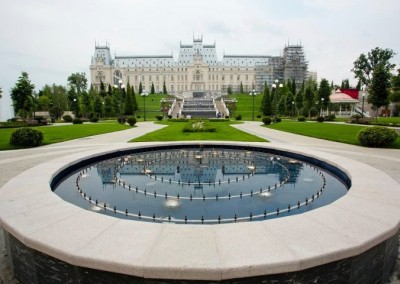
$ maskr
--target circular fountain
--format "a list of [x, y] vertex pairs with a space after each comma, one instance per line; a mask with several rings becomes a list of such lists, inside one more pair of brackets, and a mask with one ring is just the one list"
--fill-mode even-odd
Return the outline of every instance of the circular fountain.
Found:
[[66, 178], [62, 172], [62, 182], [53, 187], [54, 192], [67, 201], [89, 210], [93, 210], [111, 216], [138, 221], [163, 222], [173, 222], [179, 224], [216, 224], [243, 221], [254, 221], [289, 216], [306, 212], [331, 203], [345, 194], [350, 184], [349, 179], [341, 180], [332, 173], [302, 161], [273, 153], [266, 149], [246, 147], [203, 147], [194, 146], [162, 149], [144, 149], [137, 153], [128, 152], [123, 155], [102, 160], [73, 171]]
[[[66, 156], [35, 167], [10, 180], [0, 191], [0, 218], [15, 275], [22, 283], [43, 282], [49, 279], [58, 279], [59, 283], [74, 282], [108, 283], [113, 282], [186, 283], [191, 280], [203, 280], [213, 284], [222, 281], [240, 283], [271, 281], [329, 282], [337, 278], [349, 283], [368, 283], [383, 282], [393, 267], [397, 256], [400, 210], [398, 203], [400, 196], [398, 184], [383, 172], [352, 160], [303, 148], [270, 148], [264, 143], [250, 143], [180, 142], [155, 144], [141, 143], [120, 148], [113, 146], [89, 152]], [[155, 160], [174, 162], [174, 172], [155, 166]], [[67, 184], [67, 197], [59, 195], [57, 185]], [[345, 186], [344, 189], [333, 189], [332, 179]], [[346, 193], [331, 199], [330, 193], [342, 190]], [[270, 164], [276, 171], [262, 169], [262, 165]], [[125, 169], [136, 167], [138, 171], [133, 174]], [[113, 200], [113, 195], [123, 195], [122, 200]], [[217, 170], [210, 175], [206, 175], [214, 165]], [[167, 156], [162, 160], [157, 156], [160, 152]], [[90, 177], [98, 177], [93, 186]], [[207, 205], [216, 210], [203, 209]], [[318, 207], [320, 201], [327, 202]]]

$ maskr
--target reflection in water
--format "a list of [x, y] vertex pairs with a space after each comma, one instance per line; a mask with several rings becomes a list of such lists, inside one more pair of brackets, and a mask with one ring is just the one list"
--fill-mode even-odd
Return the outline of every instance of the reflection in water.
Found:
[[285, 157], [263, 152], [232, 149], [187, 148], [152, 151], [130, 154], [125, 156], [102, 161], [67, 178], [55, 191], [66, 200], [90, 210], [123, 218], [153, 222], [195, 223], [193, 224], [237, 222], [261, 220], [301, 213], [327, 204], [345, 194], [347, 189], [342, 183], [330, 174], [303, 162]]

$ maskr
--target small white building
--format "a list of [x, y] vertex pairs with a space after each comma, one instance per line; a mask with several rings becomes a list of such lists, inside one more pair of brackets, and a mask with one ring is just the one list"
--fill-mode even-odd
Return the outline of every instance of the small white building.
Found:
[[330, 112], [332, 114], [333, 114], [338, 117], [350, 117], [355, 114], [360, 114], [361, 112], [362, 111], [358, 109], [357, 105], [359, 102], [358, 100], [353, 98], [347, 94], [343, 93], [339, 90], [337, 90], [332, 92], [330, 96], [330, 103], [332, 104], [332, 108]]

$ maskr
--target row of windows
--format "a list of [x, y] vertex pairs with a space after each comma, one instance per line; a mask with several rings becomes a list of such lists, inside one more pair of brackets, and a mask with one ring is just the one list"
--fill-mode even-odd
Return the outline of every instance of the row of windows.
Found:
[[[160, 78], [162, 78], [162, 81], [167, 81], [169, 76], [169, 81], [174, 81], [175, 77], [174, 75], [156, 75], [153, 77], [152, 75], [148, 75], [148, 77], [144, 75], [136, 75], [132, 78], [135, 82], [142, 81], [142, 82], [147, 81], [152, 82], [154, 77], [156, 82], [160, 81]], [[240, 75], [236, 75], [236, 81], [240, 81], [244, 78], [245, 82], [249, 80], [249, 75], [244, 75], [244, 77]], [[187, 75], [177, 75], [177, 80], [180, 81], [186, 81], [188, 80]], [[208, 78], [209, 81], [217, 81], [219, 80], [219, 76], [217, 75], [209, 75]], [[203, 75], [202, 75], [196, 74], [198, 75], [193, 75], [192, 79], [198, 81], [202, 81], [203, 79]], [[234, 75], [230, 75], [229, 78], [230, 81], [234, 81]], [[221, 78], [222, 81], [225, 81], [225, 75], [222, 75]], [[131, 76], [127, 76], [127, 80], [130, 81]], [[102, 80], [106, 79], [105, 78], [104, 75]], [[100, 76], [96, 76], [96, 78], [98, 77]]]

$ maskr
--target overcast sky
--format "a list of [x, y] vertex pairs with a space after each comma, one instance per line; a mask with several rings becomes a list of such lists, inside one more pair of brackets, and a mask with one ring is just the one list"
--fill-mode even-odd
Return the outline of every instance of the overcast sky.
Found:
[[[104, 0], [91, 1], [83, 0], [2, 0], [0, 18], [0, 86], [6, 96], [15, 84], [22, 71], [27, 71], [37, 91], [47, 84], [67, 85], [67, 77], [73, 72], [84, 72], [89, 76], [89, 66], [96, 42], [103, 45], [108, 41], [113, 55], [168, 55], [172, 53], [177, 58], [180, 43], [191, 44], [194, 37], [203, 36], [203, 43], [208, 44], [216, 43], [219, 61], [223, 54], [266, 55], [280, 55], [286, 43], [301, 43], [304, 48], [310, 71], [318, 71], [318, 79], [325, 78], [338, 84], [344, 79], [348, 78], [355, 84], [351, 70], [353, 63], [361, 53], [366, 53], [376, 47], [393, 49], [396, 53], [400, 53], [400, 0], [220, 0], [118, 0], [114, 1]], [[396, 55], [392, 62], [400, 65], [400, 56]]]

